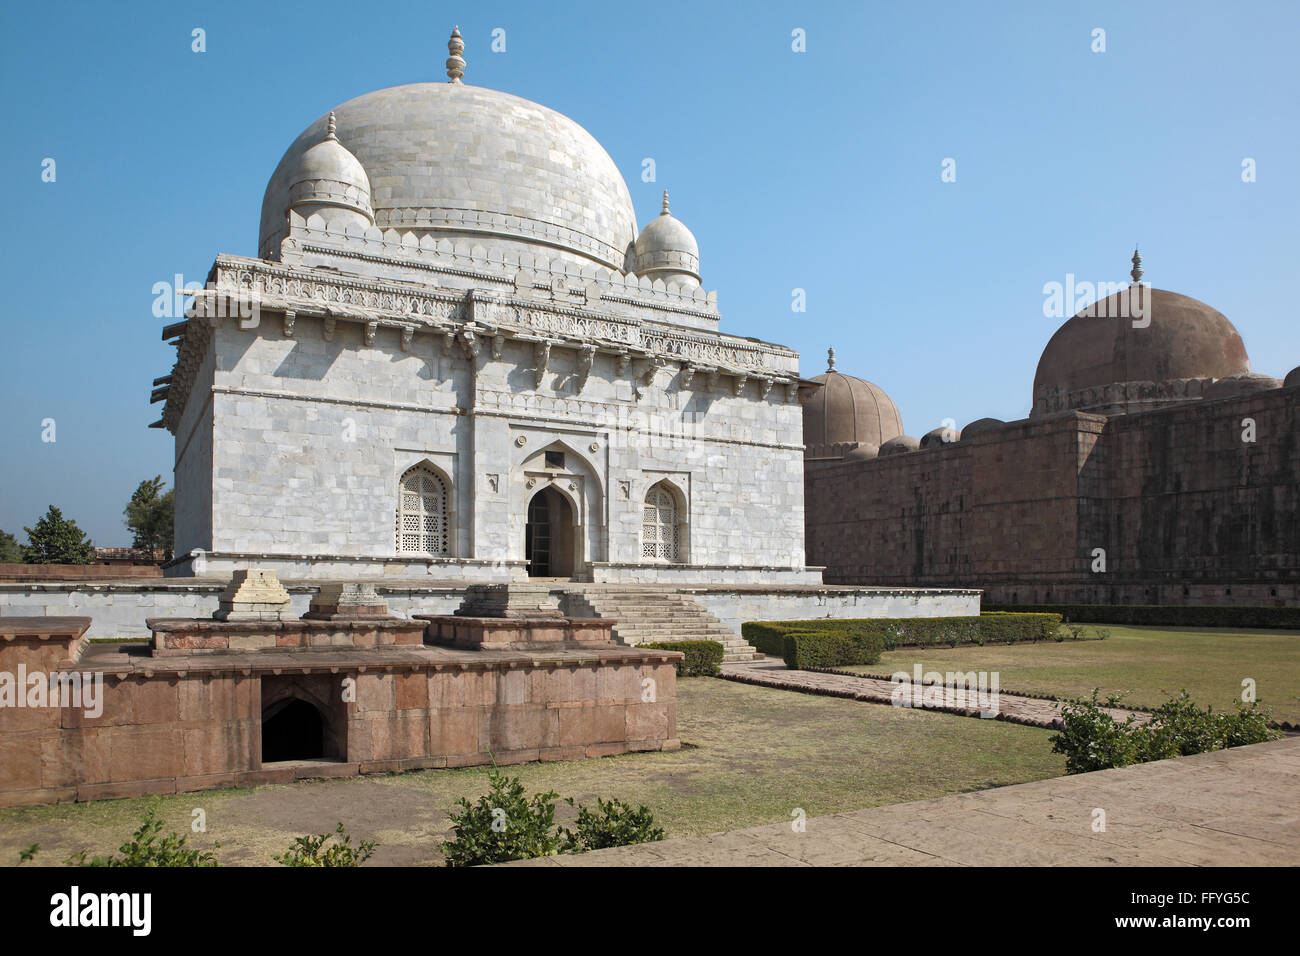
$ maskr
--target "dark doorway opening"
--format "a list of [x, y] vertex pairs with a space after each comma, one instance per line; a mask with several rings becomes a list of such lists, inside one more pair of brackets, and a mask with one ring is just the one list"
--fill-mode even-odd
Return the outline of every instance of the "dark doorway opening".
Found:
[[286, 698], [272, 705], [264, 711], [262, 721], [262, 763], [283, 761], [320, 759], [325, 756], [325, 720], [315, 706], [298, 698]]
[[552, 488], [544, 488], [535, 494], [528, 504], [525, 532], [525, 552], [529, 577], [568, 577], [574, 573], [577, 532], [572, 508], [564, 497]]
[[525, 547], [529, 576], [538, 577], [551, 577], [551, 564], [550, 560], [551, 536], [549, 496], [543, 492], [534, 496], [529, 504], [525, 536]]

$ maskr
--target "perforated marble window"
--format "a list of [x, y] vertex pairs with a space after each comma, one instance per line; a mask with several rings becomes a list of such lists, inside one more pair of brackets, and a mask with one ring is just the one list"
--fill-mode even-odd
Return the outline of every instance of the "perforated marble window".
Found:
[[405, 473], [400, 481], [396, 526], [397, 552], [405, 554], [448, 555], [448, 497], [446, 485], [440, 476], [422, 466], [416, 466]]
[[661, 485], [655, 485], [647, 493], [643, 508], [642, 560], [680, 562], [680, 537], [677, 501], [671, 492]]

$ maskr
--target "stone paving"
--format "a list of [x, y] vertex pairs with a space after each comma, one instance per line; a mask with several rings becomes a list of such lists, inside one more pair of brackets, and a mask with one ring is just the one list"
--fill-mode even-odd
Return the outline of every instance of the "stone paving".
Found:
[[[975, 695], [972, 688], [963, 695], [951, 685], [919, 685], [913, 690], [910, 683], [899, 684], [878, 678], [788, 669], [781, 661], [764, 660], [722, 665], [722, 677], [740, 682], [877, 703], [891, 704], [900, 692], [916, 702], [912, 706], [968, 716], [987, 716], [1018, 723], [1050, 728], [1060, 728], [1061, 703], [1054, 701], [999, 692], [996, 697]], [[1105, 712], [1121, 722], [1131, 715], [1139, 723], [1150, 721], [1151, 714], [1115, 708], [1104, 708]]]
[[1288, 738], [1258, 745], [903, 804], [806, 819], [806, 831], [796, 833], [788, 822], [730, 832], [514, 863], [525, 866], [775, 866], [955, 865], [1286, 866], [1300, 865], [1300, 738]]

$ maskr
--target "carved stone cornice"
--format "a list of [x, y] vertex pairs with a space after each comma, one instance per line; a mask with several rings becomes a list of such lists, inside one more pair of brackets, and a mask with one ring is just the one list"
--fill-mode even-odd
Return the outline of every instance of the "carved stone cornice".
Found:
[[[229, 300], [253, 309], [253, 316], [281, 313], [286, 337], [296, 335], [296, 320], [301, 314], [322, 318], [324, 340], [333, 340], [338, 322], [361, 324], [364, 343], [373, 348], [380, 326], [397, 330], [403, 352], [413, 348], [415, 336], [426, 331], [442, 336], [442, 353], [449, 355], [458, 340], [471, 359], [479, 355], [481, 335], [490, 339], [492, 358], [501, 359], [506, 339], [546, 342], [546, 352], [537, 370], [538, 388], [552, 344], [577, 351], [588, 375], [597, 352], [614, 355], [616, 374], [626, 375], [632, 356], [644, 357], [649, 363], [642, 373], [649, 383], [654, 371], [671, 363], [707, 371], [709, 388], [715, 388], [720, 374], [734, 377], [733, 388], [739, 396], [750, 377], [790, 383], [797, 377], [795, 352], [786, 348], [709, 331], [657, 324], [630, 316], [543, 298], [429, 287], [364, 277], [333, 275], [290, 265], [221, 255], [209, 274], [208, 289], [197, 293], [189, 320], [169, 326], [169, 331], [181, 330], [178, 354], [163, 416], [163, 425], [174, 430], [185, 407], [212, 323], [221, 322], [220, 314], [203, 320], [207, 332], [200, 338], [193, 316]], [[240, 327], [259, 335], [260, 321], [240, 321]], [[688, 386], [694, 371], [683, 375]]]

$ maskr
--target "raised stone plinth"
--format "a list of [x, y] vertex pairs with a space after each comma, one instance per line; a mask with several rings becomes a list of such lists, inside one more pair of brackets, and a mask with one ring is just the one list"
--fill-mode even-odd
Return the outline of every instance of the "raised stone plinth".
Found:
[[557, 619], [565, 617], [551, 597], [549, 585], [529, 583], [504, 583], [470, 586], [461, 605], [454, 613], [459, 616], [485, 618], [544, 619]]
[[426, 622], [425, 643], [465, 649], [544, 650], [559, 648], [601, 648], [613, 646], [612, 628], [616, 621], [602, 618], [567, 618], [561, 615], [543, 618], [467, 617], [458, 612], [454, 615], [415, 615], [416, 620]]
[[428, 622], [426, 643], [469, 649], [545, 649], [559, 647], [599, 647], [613, 644], [612, 628], [616, 621], [606, 618], [567, 618], [551, 599], [549, 586], [529, 582], [473, 586], [468, 589], [463, 604], [451, 615], [413, 615], [416, 619]]
[[245, 569], [234, 572], [231, 582], [219, 597], [219, 608], [212, 616], [219, 621], [273, 621], [288, 620], [293, 617], [290, 607], [290, 596], [280, 583], [275, 571], [266, 569]]
[[340, 651], [401, 645], [418, 646], [424, 642], [425, 623], [396, 617], [381, 618], [356, 618], [345, 620], [217, 621], [199, 619], [148, 619], [146, 623], [153, 635], [153, 657], [234, 653], [256, 651], [333, 650]]
[[0, 670], [13, 670], [20, 661], [31, 667], [42, 667], [52, 670], [76, 664], [87, 643], [85, 635], [92, 622], [90, 617], [74, 616], [38, 616], [34, 617], [2, 616], [0, 623]]
[[379, 596], [373, 583], [329, 583], [322, 586], [311, 602], [309, 611], [302, 616], [304, 620], [318, 620], [333, 621], [379, 619], [391, 618], [385, 603]]

